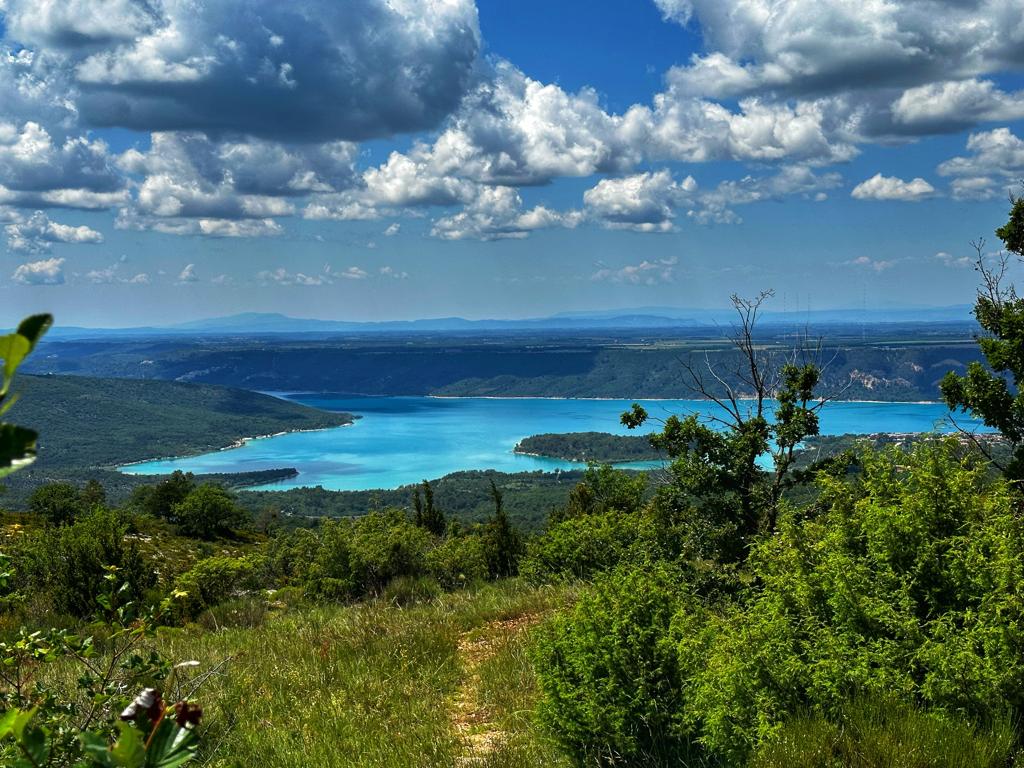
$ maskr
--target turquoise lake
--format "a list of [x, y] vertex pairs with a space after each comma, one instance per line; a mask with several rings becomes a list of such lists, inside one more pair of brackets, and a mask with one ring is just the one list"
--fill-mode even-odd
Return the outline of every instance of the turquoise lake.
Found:
[[[334, 490], [389, 489], [461, 470], [488, 469], [511, 472], [581, 468], [579, 463], [513, 454], [513, 447], [523, 438], [534, 434], [591, 431], [631, 434], [618, 421], [632, 400], [436, 398], [420, 397], [355, 397], [320, 394], [294, 394], [289, 399], [326, 410], [348, 412], [361, 416], [353, 425], [314, 432], [294, 433], [247, 441], [243, 446], [198, 456], [141, 463], [121, 468], [131, 474], [166, 474], [178, 469], [199, 473], [242, 472], [295, 466], [299, 476], [264, 487], [275, 489], [318, 486]], [[835, 402], [821, 410], [822, 434], [952, 431], [945, 406], [933, 403]], [[706, 401], [676, 400], [672, 401], [642, 401], [653, 420], [673, 414], [713, 413], [714, 406]], [[657, 430], [657, 423], [651, 423], [648, 431]]]

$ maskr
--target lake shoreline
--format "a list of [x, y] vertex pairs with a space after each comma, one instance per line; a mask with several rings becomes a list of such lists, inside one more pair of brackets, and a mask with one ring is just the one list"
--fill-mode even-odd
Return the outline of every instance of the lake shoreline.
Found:
[[[134, 475], [163, 475], [178, 469], [199, 474], [233, 473], [295, 466], [301, 476], [273, 488], [323, 487], [327, 490], [352, 491], [393, 488], [462, 471], [492, 471], [503, 472], [574, 470], [585, 465], [577, 456], [570, 458], [529, 450], [525, 452], [514, 450], [524, 439], [541, 434], [593, 432], [625, 436], [629, 433], [620, 425], [619, 414], [633, 401], [608, 398], [398, 397], [319, 396], [293, 393], [278, 396], [331, 412], [353, 414], [365, 428], [344, 433], [323, 429], [280, 430], [244, 438], [202, 454], [141, 461], [123, 465], [123, 472]], [[835, 401], [822, 410], [821, 431], [826, 436], [949, 432], [951, 427], [946, 406], [934, 403]], [[653, 417], [667, 417], [668, 413], [709, 415], [709, 400], [643, 400]], [[625, 456], [617, 465], [629, 466], [645, 460]], [[305, 432], [324, 435], [288, 438], [288, 434]], [[230, 451], [249, 445], [240, 455]], [[254, 490], [271, 490], [258, 485]]]
[[[210, 450], [197, 451], [193, 453], [137, 460], [117, 465], [114, 469], [127, 475], [146, 477], [150, 473], [142, 473], [122, 472], [127, 467], [157, 462], [176, 461], [216, 453], [238, 449], [251, 442], [271, 438], [294, 434], [321, 432], [347, 427], [354, 426], [355, 420], [349, 422], [332, 426], [286, 430], [261, 435], [241, 437], [228, 445]], [[295, 472], [296, 476], [301, 474], [296, 468]], [[159, 476], [155, 474], [151, 476]]]

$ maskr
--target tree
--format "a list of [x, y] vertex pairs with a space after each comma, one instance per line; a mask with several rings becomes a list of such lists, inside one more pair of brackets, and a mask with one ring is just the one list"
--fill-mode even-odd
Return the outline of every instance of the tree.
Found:
[[607, 463], [603, 465], [590, 465], [584, 474], [583, 480], [573, 488], [565, 505], [554, 509], [549, 516], [549, 523], [555, 524], [564, 520], [594, 514], [600, 514], [613, 510], [629, 513], [636, 513], [643, 504], [647, 487], [647, 477], [645, 473], [633, 473], [616, 469]]
[[54, 525], [65, 525], [82, 517], [90, 508], [85, 505], [78, 489], [70, 483], [62, 482], [47, 484], [36, 488], [29, 497], [28, 506], [31, 513], [45, 518], [49, 522]]
[[444, 513], [435, 506], [433, 490], [428, 480], [423, 480], [421, 484], [423, 495], [421, 502], [419, 490], [414, 493], [413, 500], [416, 525], [429, 531], [435, 535], [440, 536], [444, 534], [447, 526], [447, 522]]
[[[719, 534], [715, 538], [734, 546], [730, 558], [741, 559], [754, 535], [775, 531], [781, 494], [799, 477], [792, 472], [798, 445], [807, 437], [819, 434], [818, 412], [830, 398], [819, 397], [815, 391], [820, 379], [821, 346], [803, 341], [785, 357], [757, 341], [755, 332], [762, 305], [775, 294], [766, 290], [754, 298], [730, 297], [739, 319], [729, 338], [736, 351], [736, 365], [730, 370], [718, 369], [706, 358], [703, 366], [687, 362], [682, 366], [690, 389], [720, 408], [720, 413], [701, 418], [696, 414], [683, 418], [671, 416], [664, 422], [662, 431], [650, 437], [652, 444], [673, 459], [671, 488], [661, 494], [661, 501], [688, 510], [695, 504]], [[647, 422], [648, 413], [637, 403], [622, 416], [622, 423], [632, 430]]]
[[423, 510], [423, 503], [421, 493], [418, 486], [413, 492], [412, 497], [412, 502], [414, 514], [414, 524], [420, 527], [424, 527]]
[[182, 534], [199, 538], [208, 539], [225, 534], [248, 521], [244, 510], [237, 506], [232, 496], [221, 487], [211, 484], [204, 484], [195, 488], [180, 502], [171, 509], [172, 517]]
[[519, 562], [526, 550], [521, 534], [512, 526], [504, 509], [502, 494], [492, 478], [490, 482], [490, 489], [495, 508], [494, 516], [487, 522], [484, 534], [484, 544], [485, 556], [491, 578], [503, 578], [513, 576], [518, 573]]
[[155, 584], [156, 574], [150, 564], [146, 563], [135, 540], [125, 538], [131, 530], [132, 522], [130, 515], [124, 511], [98, 507], [85, 513], [78, 519], [54, 531], [42, 531], [31, 547], [30, 583], [48, 590], [58, 612], [84, 617], [98, 609], [97, 596], [103, 593], [102, 587], [111, 567], [119, 569], [133, 599], [141, 599], [146, 590]]
[[[1024, 198], [1011, 196], [1011, 208], [1008, 223], [995, 231], [1005, 248], [993, 262], [985, 259], [983, 238], [972, 244], [977, 252], [976, 268], [982, 281], [975, 303], [974, 314], [984, 333], [977, 340], [988, 366], [976, 361], [971, 363], [963, 376], [950, 371], [939, 384], [943, 399], [949, 407], [979, 418], [988, 426], [997, 429], [1010, 445], [1012, 457], [1006, 462], [993, 461], [1012, 481], [1024, 480], [1024, 372], [1024, 298], [1019, 297], [1013, 284], [1006, 281], [1010, 256], [1024, 257]], [[992, 459], [984, 445], [975, 440], [979, 448]]]
[[106, 491], [102, 484], [94, 479], [90, 479], [83, 488], [80, 493], [80, 498], [83, 505], [88, 511], [97, 506], [104, 506], [107, 500]]
[[173, 508], [184, 500], [196, 486], [193, 474], [176, 470], [166, 479], [152, 486], [141, 486], [133, 491], [132, 505], [144, 513], [154, 517], [169, 519], [173, 517]]

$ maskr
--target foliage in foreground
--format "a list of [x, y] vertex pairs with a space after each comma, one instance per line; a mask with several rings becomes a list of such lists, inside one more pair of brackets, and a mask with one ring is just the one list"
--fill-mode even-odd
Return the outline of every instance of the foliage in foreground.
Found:
[[[95, 598], [100, 607], [95, 626], [103, 635], [80, 636], [57, 630], [30, 632], [24, 629], [15, 638], [0, 645], [0, 763], [21, 768], [72, 767], [81, 768], [177, 768], [195, 758], [199, 743], [194, 729], [201, 716], [201, 709], [183, 699], [166, 705], [156, 686], [182, 689], [182, 676], [160, 655], [146, 646], [171, 602], [168, 598], [157, 611], [142, 611], [128, 597], [128, 584], [120, 584], [116, 569], [108, 569], [103, 590]], [[73, 693], [61, 682], [57, 669], [75, 681]]]
[[660, 763], [685, 753], [686, 742], [675, 737], [674, 721], [679, 717], [683, 680], [671, 627], [678, 600], [678, 575], [664, 568], [649, 571], [618, 569], [602, 575], [571, 610], [552, 619], [539, 632], [533, 655], [543, 696], [539, 710], [540, 719], [579, 761], [615, 762], [620, 759]]
[[[0, 643], [0, 761], [15, 768], [39, 768], [71, 766], [78, 768], [178, 768], [194, 758], [199, 742], [194, 731], [202, 711], [184, 700], [168, 708], [156, 688], [146, 687], [129, 703], [131, 693], [144, 683], [166, 682], [171, 666], [157, 654], [142, 655], [142, 645], [161, 619], [157, 612], [140, 612], [131, 596], [138, 596], [142, 571], [136, 566], [129, 571], [130, 580], [118, 585], [117, 567], [110, 564], [125, 553], [125, 532], [114, 519], [119, 514], [98, 506], [79, 532], [72, 525], [40, 542], [46, 568], [65, 581], [56, 595], [73, 607], [95, 601], [104, 637], [99, 643], [93, 636], [81, 637], [63, 631], [31, 632], [23, 627], [16, 638]], [[0, 357], [4, 362], [0, 399], [0, 416], [14, 400], [6, 399], [16, 370], [52, 323], [50, 315], [37, 315], [24, 320], [15, 333], [0, 337]], [[0, 478], [26, 466], [35, 459], [36, 432], [10, 424], [0, 422]], [[49, 497], [40, 497], [40, 510], [51, 524], [69, 523], [92, 503], [103, 503], [92, 486], [79, 495], [75, 488], [57, 487]], [[76, 671], [75, 693], [50, 685], [43, 668], [58, 661], [68, 662]], [[10, 558], [0, 554], [0, 605], [10, 607], [13, 572]], [[104, 570], [103, 584], [68, 577], [71, 569], [84, 576], [90, 567]], [[170, 597], [161, 604], [160, 613], [168, 611]]]
[[[3, 370], [0, 379], [0, 418], [6, 413], [18, 398], [11, 395], [10, 390], [15, 374], [22, 363], [52, 324], [53, 318], [49, 315], [36, 315], [25, 319], [14, 333], [0, 336], [0, 357], [3, 361]], [[0, 420], [0, 479], [35, 460], [38, 435], [32, 430]]]

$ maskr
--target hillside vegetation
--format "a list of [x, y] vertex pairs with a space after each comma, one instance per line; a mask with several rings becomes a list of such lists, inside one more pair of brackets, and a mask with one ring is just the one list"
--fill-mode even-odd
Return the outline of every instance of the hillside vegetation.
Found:
[[[515, 524], [525, 530], [534, 531], [542, 528], [550, 511], [565, 504], [572, 489], [583, 479], [584, 470], [554, 472], [502, 473], [488, 470], [456, 472], [437, 479], [430, 479], [438, 503], [452, 519], [464, 522], [481, 522], [493, 512], [492, 483], [506, 496], [506, 511]], [[240, 503], [255, 512], [269, 508], [285, 513], [296, 523], [315, 524], [323, 518], [357, 516], [374, 509], [399, 508], [411, 509], [411, 500], [417, 486], [405, 486], [395, 489], [364, 491], [331, 491], [319, 487], [290, 489], [281, 491], [247, 490], [238, 496]]]
[[664, 453], [653, 447], [646, 436], [623, 436], [597, 432], [555, 434], [551, 433], [531, 436], [523, 439], [514, 449], [518, 453], [548, 457], [578, 462], [621, 463], [640, 461], [655, 461], [664, 458]]
[[[372, 395], [599, 397], [633, 399], [694, 397], [694, 393], [681, 376], [681, 364], [688, 360], [703, 363], [706, 356], [724, 372], [734, 368], [736, 354], [720, 337], [638, 335], [622, 337], [497, 335], [484, 337], [395, 336], [388, 339], [373, 338], [301, 341], [233, 338], [216, 340], [78, 341], [48, 343], [28, 367], [32, 372], [190, 381], [269, 391], [314, 391]], [[861, 339], [860, 328], [841, 339], [829, 334], [828, 364], [822, 373], [822, 389], [846, 399], [909, 401], [939, 399], [938, 382], [949, 369], [962, 371], [980, 356], [970, 327], [944, 329], [888, 327], [873, 328], [869, 338]], [[796, 330], [764, 335], [757, 339], [766, 351], [789, 350]]]
[[258, 393], [226, 387], [169, 382], [116, 379], [88, 379], [64, 376], [22, 376], [19, 380], [20, 401], [12, 408], [11, 415], [41, 433], [39, 467], [110, 466], [159, 457], [196, 454], [227, 447], [245, 437], [295, 430], [327, 428], [351, 423], [352, 415], [325, 412]]

